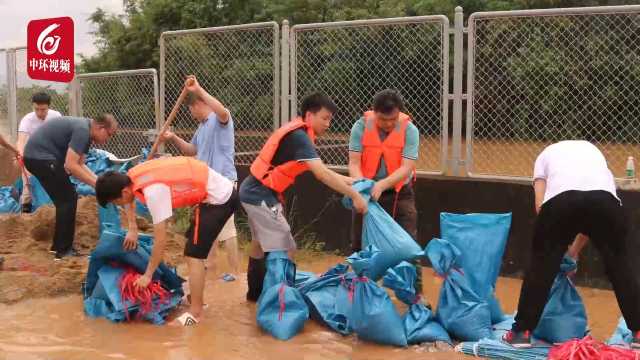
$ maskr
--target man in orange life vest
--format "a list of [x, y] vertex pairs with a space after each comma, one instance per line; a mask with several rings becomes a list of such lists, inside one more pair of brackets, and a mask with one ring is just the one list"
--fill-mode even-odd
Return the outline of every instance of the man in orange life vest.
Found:
[[166, 242], [166, 222], [172, 215], [175, 208], [196, 206], [190, 226], [186, 234], [187, 240], [184, 251], [189, 269], [189, 282], [191, 298], [190, 313], [183, 314], [178, 320], [184, 325], [196, 324], [202, 316], [205, 278], [205, 262], [215, 240], [238, 205], [238, 197], [232, 181], [211, 169], [204, 162], [188, 157], [174, 157], [147, 161], [130, 169], [127, 175], [111, 171], [99, 177], [96, 184], [96, 196], [101, 207], [111, 202], [125, 207], [129, 225], [124, 244], [125, 250], [135, 249], [137, 245], [138, 233], [135, 217], [135, 198], [147, 205], [152, 218], [154, 230], [154, 244], [146, 271], [134, 284], [138, 287], [145, 287], [150, 284], [152, 275], [162, 260]]
[[[402, 97], [394, 90], [387, 89], [375, 94], [373, 101], [373, 110], [365, 112], [363, 117], [358, 120], [352, 128], [349, 147], [349, 175], [353, 178], [367, 178], [376, 181], [371, 193], [373, 199], [379, 203], [413, 239], [417, 240], [417, 214], [412, 184], [419, 151], [419, 132], [407, 114], [400, 111], [404, 108]], [[352, 247], [355, 252], [362, 249], [362, 216], [354, 212], [352, 228]], [[420, 268], [416, 262], [419, 277], [416, 286], [421, 291]]]
[[366, 213], [367, 204], [363, 197], [351, 187], [353, 179], [336, 173], [328, 169], [321, 160], [315, 149], [315, 138], [324, 134], [329, 127], [332, 116], [337, 106], [324, 94], [312, 94], [303, 99], [298, 118], [286, 124], [272, 134], [251, 166], [249, 175], [242, 183], [240, 189], [240, 200], [248, 215], [248, 221], [252, 234], [252, 238], [247, 276], [248, 284], [247, 300], [256, 302], [260, 295], [266, 270], [265, 261], [265, 253], [273, 251], [293, 251], [296, 247], [289, 225], [283, 213], [283, 192], [293, 184], [297, 176], [308, 170], [320, 181], [335, 190], [353, 199], [354, 207], [359, 213]]

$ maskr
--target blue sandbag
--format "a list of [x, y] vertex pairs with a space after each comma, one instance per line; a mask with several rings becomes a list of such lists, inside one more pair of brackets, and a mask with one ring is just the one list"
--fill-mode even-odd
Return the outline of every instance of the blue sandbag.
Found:
[[318, 321], [344, 336], [351, 334], [353, 330], [348, 323], [348, 318], [351, 312], [352, 305], [350, 300], [348, 287], [355, 275], [353, 272], [347, 272], [348, 266], [342, 264], [338, 264], [316, 279], [306, 282], [300, 289], [309, 307], [310, 314], [311, 318]]
[[114, 229], [118, 230], [122, 228], [121, 223], [120, 214], [117, 206], [113, 203], [109, 203], [106, 207], [98, 206], [99, 227], [100, 235], [106, 228]]
[[19, 203], [14, 196], [13, 192], [13, 188], [10, 186], [6, 186], [4, 187], [0, 187], [0, 213], [18, 213], [22, 210]]
[[[35, 212], [40, 207], [45, 205], [52, 204], [52, 201], [38, 179], [35, 176], [31, 175], [29, 177], [29, 184], [31, 192], [32, 208], [32, 212]], [[22, 193], [23, 185], [22, 176], [14, 183], [15, 190], [16, 189], [18, 194], [21, 195]]]
[[545, 306], [539, 322], [533, 334], [536, 337], [551, 343], [561, 343], [576, 338], [583, 338], [587, 330], [587, 320], [585, 307], [577, 290], [568, 275], [577, 269], [577, 262], [569, 256], [565, 255], [560, 266], [560, 272], [557, 276], [551, 289], [548, 300]]
[[416, 295], [415, 284], [417, 277], [417, 271], [415, 265], [404, 261], [393, 268], [388, 269], [383, 279], [383, 286], [393, 290], [397, 298], [404, 303], [408, 305], [414, 304], [419, 300], [419, 296]]
[[256, 318], [259, 326], [276, 338], [282, 340], [288, 340], [300, 332], [309, 316], [309, 311], [301, 292], [294, 287], [295, 275], [295, 265], [288, 259], [287, 252], [283, 251], [270, 252], [267, 258], [267, 273], [264, 280], [263, 291], [258, 301]]
[[295, 277], [295, 281], [294, 283], [296, 288], [300, 288], [304, 286], [307, 283], [316, 279], [317, 279], [317, 275], [315, 273], [306, 271], [296, 271]]
[[[368, 255], [377, 253], [374, 246], [372, 251], [362, 251], [351, 256], [351, 259], [360, 255], [362, 259], [356, 263], [361, 266], [357, 271], [358, 277], [351, 280], [353, 289], [353, 303], [349, 319], [349, 323], [360, 339], [377, 343], [382, 344], [406, 347], [407, 341], [403, 321], [385, 290], [380, 287], [373, 281], [362, 275], [367, 273], [369, 269], [366, 261]], [[368, 265], [373, 266], [373, 260]], [[371, 244], [367, 248], [372, 248]]]
[[419, 344], [429, 342], [443, 341], [452, 344], [452, 341], [449, 335], [442, 325], [436, 320], [431, 311], [422, 303], [417, 303], [411, 305], [403, 317], [403, 322], [408, 344]]
[[492, 331], [491, 313], [488, 304], [475, 293], [471, 287], [463, 269], [459, 266], [460, 250], [448, 241], [440, 239], [432, 239], [426, 248], [426, 252], [435, 272], [444, 278], [437, 309], [437, 319], [454, 338], [464, 341], [477, 341], [481, 339], [491, 337]]
[[441, 238], [448, 241], [462, 251], [459, 260], [459, 265], [466, 271], [469, 283], [474, 292], [482, 299], [487, 299], [492, 315], [492, 323], [497, 323], [503, 320], [504, 316], [499, 303], [495, 296], [494, 292], [511, 226], [511, 213], [501, 214], [462, 214], [440, 213]]
[[614, 333], [611, 337], [607, 342], [607, 344], [612, 345], [629, 345], [633, 339], [633, 333], [629, 330], [625, 320], [623, 317], [621, 317]]
[[[359, 180], [353, 184], [353, 188], [359, 192], [369, 201], [367, 214], [363, 217], [362, 245], [364, 249], [369, 245], [375, 246], [382, 254], [370, 267], [368, 276], [375, 281], [379, 280], [385, 273], [387, 269], [396, 265], [403, 261], [411, 260], [423, 254], [419, 246], [415, 241], [377, 202], [370, 200], [370, 192], [374, 182], [370, 180]], [[352, 203], [350, 198], [346, 197], [343, 200], [343, 204], [346, 208], [351, 209]]]
[[418, 344], [426, 342], [444, 341], [452, 344], [452, 342], [447, 332], [435, 318], [431, 311], [415, 293], [415, 282], [417, 278], [416, 266], [407, 262], [402, 262], [395, 267], [388, 270], [383, 280], [383, 285], [393, 290], [397, 298], [409, 306], [408, 310], [403, 317], [403, 322], [408, 344]]
[[[122, 247], [126, 232], [112, 229], [108, 229], [103, 232], [95, 249], [91, 254], [86, 279], [83, 287], [84, 299], [84, 310], [87, 315], [93, 317], [104, 317], [115, 322], [121, 322], [137, 316], [139, 307], [134, 305], [130, 307], [125, 311], [121, 300], [118, 282], [123, 270], [120, 268], [127, 266], [132, 268], [141, 273], [145, 272], [152, 248], [147, 235], [143, 235], [148, 239], [140, 242], [136, 250], [125, 251]], [[155, 324], [163, 324], [166, 317], [178, 304], [183, 296], [182, 285], [184, 280], [177, 275], [174, 269], [170, 268], [162, 262], [153, 274], [153, 280], [157, 280], [171, 294], [166, 302], [154, 301], [153, 311], [142, 316], [142, 318]]]

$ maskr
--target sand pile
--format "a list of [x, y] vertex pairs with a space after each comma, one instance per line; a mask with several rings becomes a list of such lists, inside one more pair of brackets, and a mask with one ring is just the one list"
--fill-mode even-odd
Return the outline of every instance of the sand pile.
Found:
[[[55, 208], [46, 205], [33, 214], [23, 215], [0, 215], [0, 256], [4, 257], [4, 263], [0, 271], [0, 303], [12, 303], [31, 298], [48, 297], [80, 292], [88, 264], [88, 258], [85, 256], [54, 262], [53, 255], [49, 252], [52, 242], [55, 220]], [[79, 199], [76, 223], [76, 235], [74, 245], [81, 253], [88, 255], [97, 244], [99, 227], [96, 201], [92, 196]], [[165, 260], [176, 266], [182, 259], [184, 238], [170, 231]], [[151, 226], [143, 219], [139, 219], [138, 224], [141, 231], [151, 232]]]

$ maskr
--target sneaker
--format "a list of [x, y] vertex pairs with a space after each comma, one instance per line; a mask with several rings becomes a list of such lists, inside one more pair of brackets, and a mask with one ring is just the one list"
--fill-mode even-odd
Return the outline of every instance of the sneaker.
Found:
[[23, 203], [21, 207], [21, 212], [24, 213], [31, 213], [32, 211], [32, 204], [30, 203]]
[[640, 351], [640, 331], [637, 331], [633, 337], [630, 344], [631, 349], [635, 351]]
[[75, 249], [73, 248], [70, 249], [64, 252], [56, 252], [56, 254], [54, 258], [54, 261], [59, 261], [65, 258], [66, 257], [78, 257], [82, 255]]
[[510, 330], [503, 336], [502, 340], [507, 343], [516, 348], [531, 348], [531, 340], [530, 331], [517, 332], [512, 330]]

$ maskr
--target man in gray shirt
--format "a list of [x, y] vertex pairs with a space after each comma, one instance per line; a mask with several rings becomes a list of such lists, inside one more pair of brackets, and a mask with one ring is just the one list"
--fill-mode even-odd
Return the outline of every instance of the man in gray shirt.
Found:
[[25, 147], [23, 156], [25, 168], [38, 179], [54, 203], [56, 210], [56, 221], [53, 242], [51, 249], [55, 254], [55, 261], [67, 256], [78, 256], [77, 251], [73, 247], [78, 194], [70, 180], [70, 174], [94, 188], [97, 177], [85, 164], [85, 157], [90, 147], [92, 141], [98, 144], [104, 144], [117, 130], [117, 122], [111, 114], [104, 114], [92, 119], [63, 116], [55, 121], [46, 122], [31, 135]]

